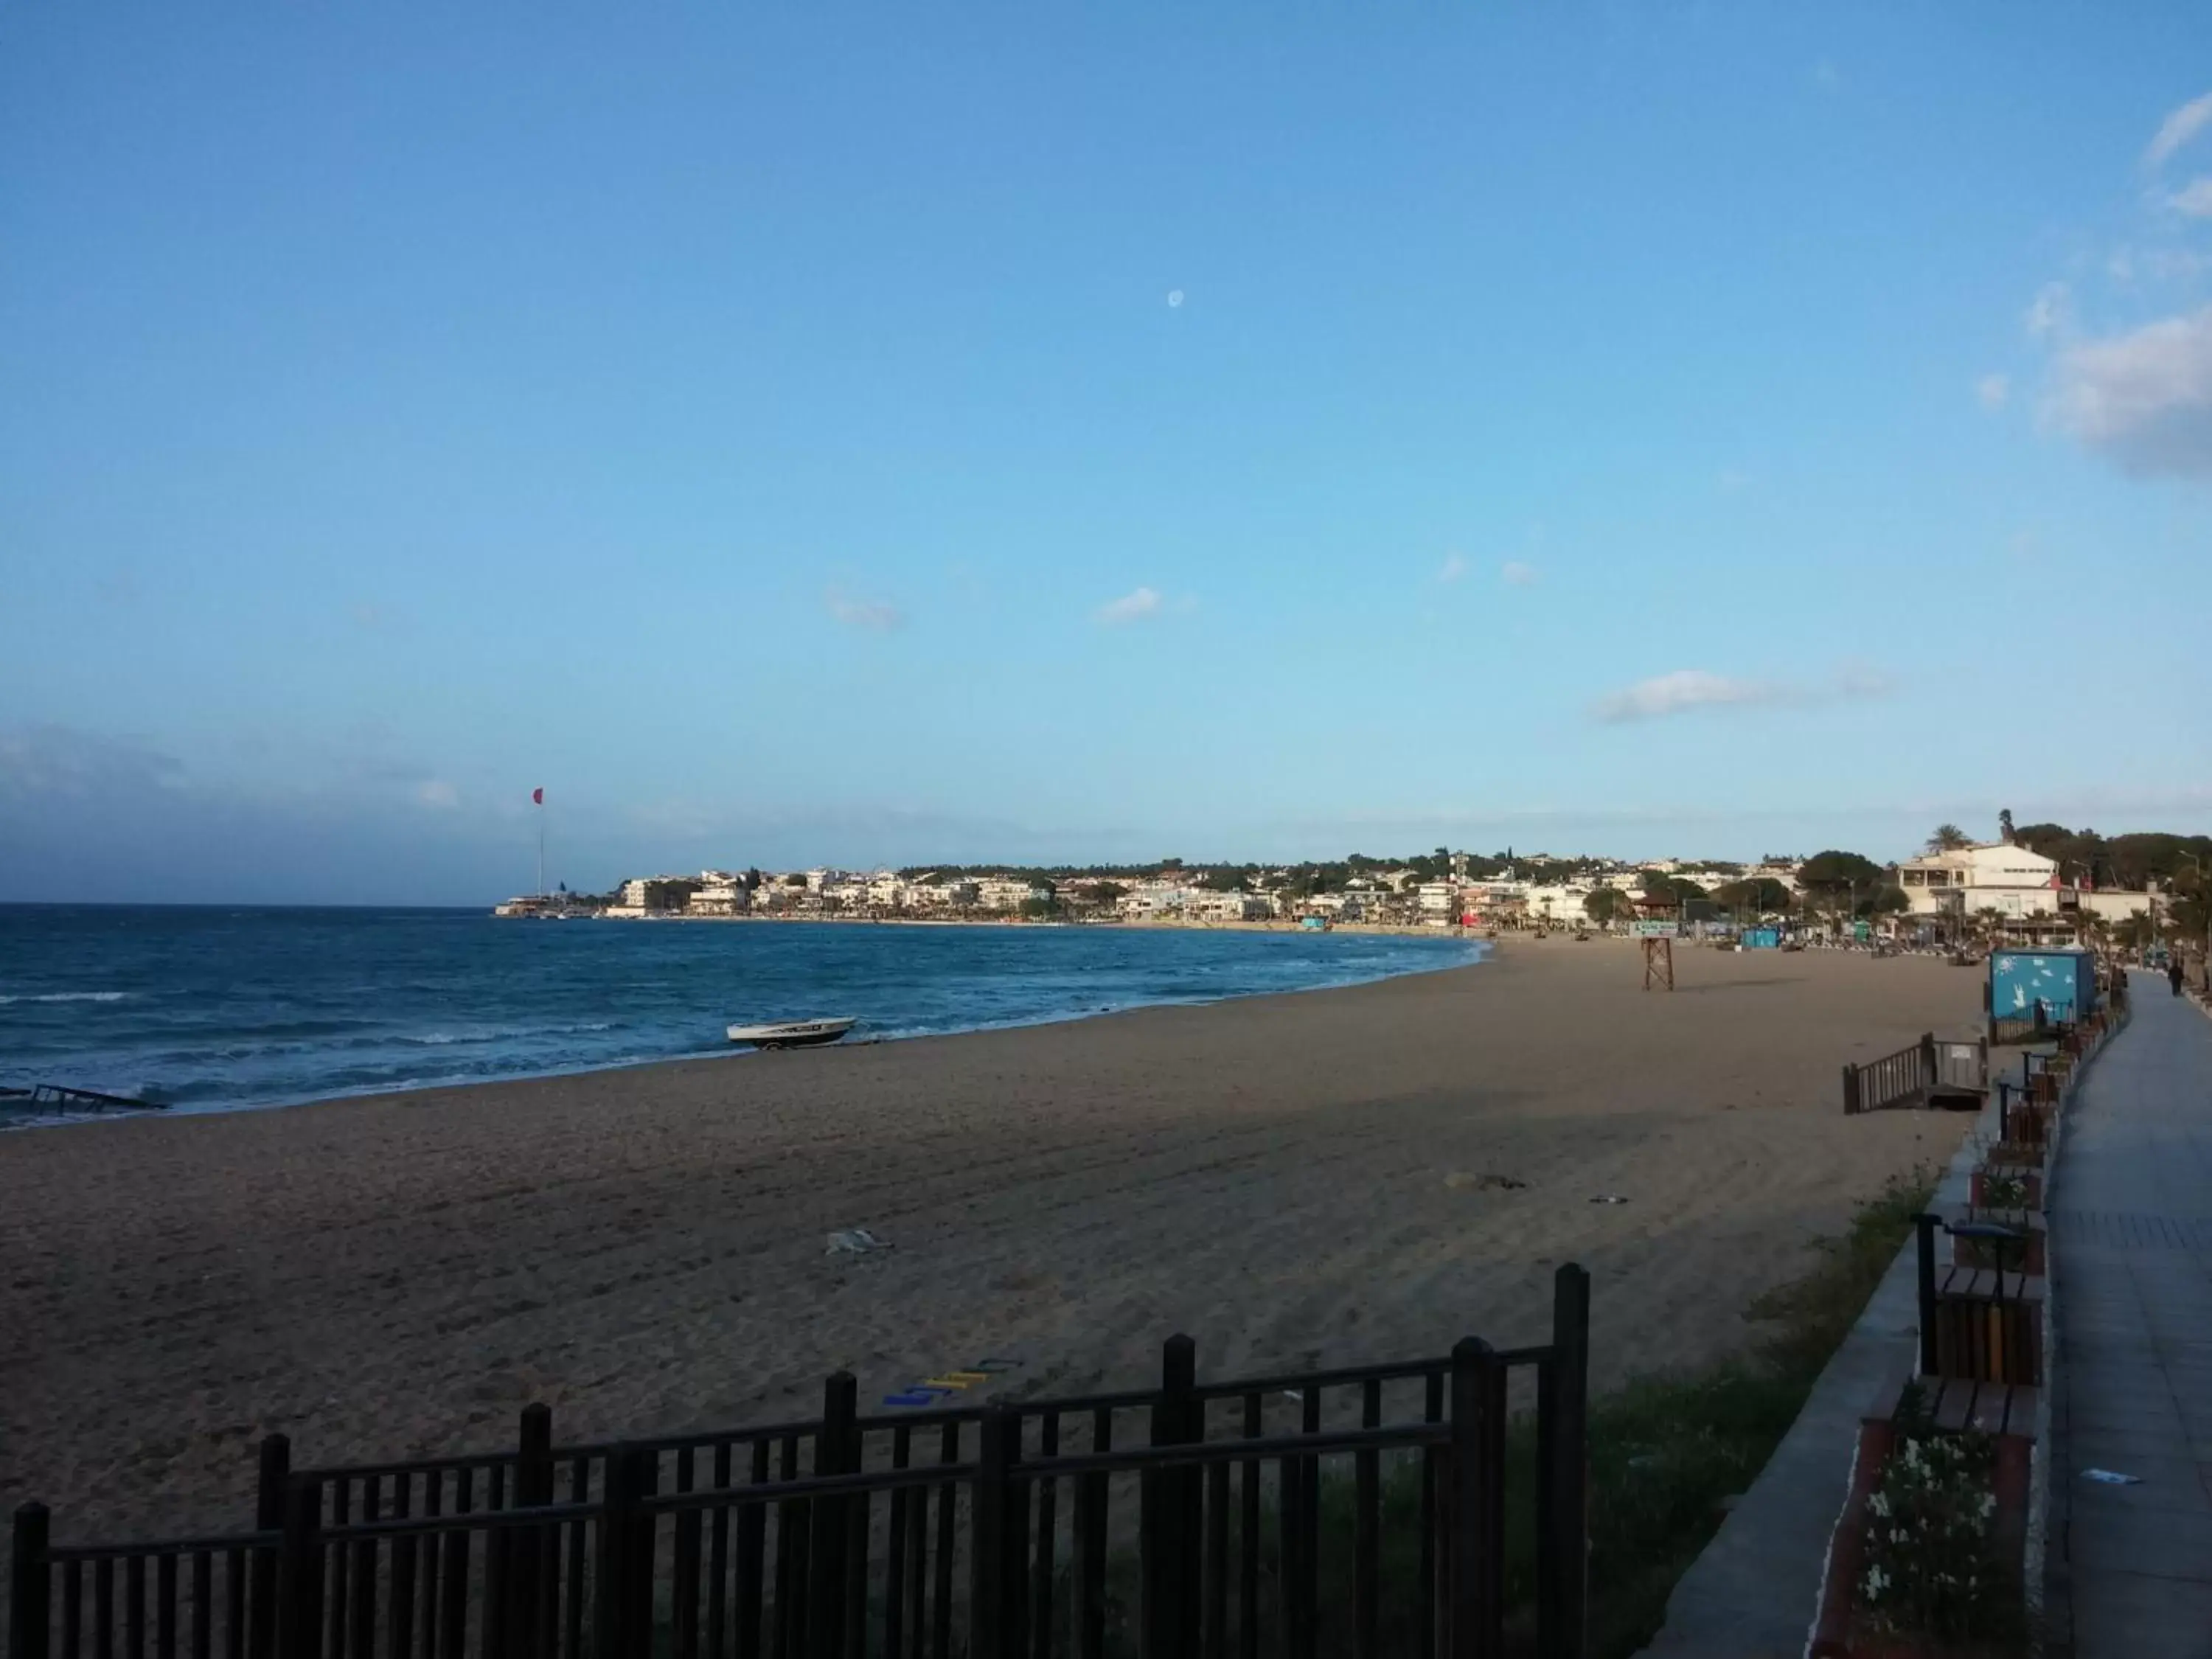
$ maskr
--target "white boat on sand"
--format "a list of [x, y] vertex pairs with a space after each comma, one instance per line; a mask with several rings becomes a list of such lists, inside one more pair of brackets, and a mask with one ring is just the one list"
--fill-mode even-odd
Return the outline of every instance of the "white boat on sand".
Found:
[[726, 1034], [730, 1042], [747, 1044], [762, 1050], [823, 1045], [834, 1042], [848, 1033], [858, 1022], [854, 1017], [777, 1024], [728, 1026]]

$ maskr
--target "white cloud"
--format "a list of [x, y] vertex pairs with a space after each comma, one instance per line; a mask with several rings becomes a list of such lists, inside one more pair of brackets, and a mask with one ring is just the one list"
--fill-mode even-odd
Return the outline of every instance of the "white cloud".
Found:
[[2209, 92], [2171, 112], [2165, 118], [2143, 157], [2146, 165], [2154, 167], [2162, 163], [2212, 121], [2212, 92]]
[[2175, 282], [2190, 282], [2212, 270], [2212, 256], [2185, 249], [2149, 250], [2142, 256], [2142, 270], [2153, 280]]
[[902, 626], [906, 618], [899, 609], [888, 602], [855, 598], [834, 586], [824, 594], [825, 607], [833, 618], [844, 626], [877, 632], [890, 632]]
[[1875, 665], [1856, 660], [1847, 660], [1838, 665], [1832, 678], [1832, 692], [1835, 697], [1844, 700], [1869, 700], [1887, 696], [1895, 690], [1895, 679], [1888, 672]]
[[1983, 377], [1977, 382], [1976, 395], [1984, 409], [1992, 410], [2002, 409], [2008, 399], [2010, 387], [2008, 378], [2002, 374], [1991, 374]]
[[2056, 388], [2043, 410], [2047, 422], [2087, 447], [2106, 454], [2125, 471], [2139, 475], [2212, 477], [2212, 306], [2190, 315], [2165, 319], [2123, 335], [2075, 343], [2058, 356]]
[[2068, 285], [2061, 281], [2045, 284], [2024, 315], [2024, 325], [2030, 337], [2042, 338], [2066, 331], [2071, 322], [2071, 294]]
[[1100, 623], [1110, 626], [1127, 624], [1154, 616], [1162, 609], [1162, 595], [1152, 587], [1140, 586], [1129, 593], [1112, 600], [1099, 607], [1094, 615]]
[[1469, 563], [1462, 554], [1455, 551], [1448, 554], [1435, 575], [1438, 582], [1447, 584], [1457, 582], [1465, 575]]
[[1887, 696], [1895, 684], [1889, 674], [1869, 664], [1849, 662], [1838, 665], [1826, 688], [1814, 688], [1787, 682], [1729, 677], [1703, 670], [1680, 670], [1648, 678], [1599, 698], [1590, 707], [1591, 716], [1602, 723], [1615, 724], [1662, 718], [1715, 708], [1798, 706], [1823, 702], [1865, 700]]
[[2200, 176], [2167, 198], [2167, 205], [2176, 211], [2190, 217], [2212, 217], [2212, 176]]
[[1703, 670], [1680, 670], [1648, 678], [1598, 699], [1590, 708], [1594, 717], [1603, 722], [1617, 723], [1669, 716], [1703, 708], [1732, 705], [1769, 704], [1796, 700], [1788, 688], [1771, 683], [1729, 678]]
[[1508, 561], [1500, 568], [1500, 580], [1509, 586], [1526, 587], [1535, 585], [1539, 579], [1539, 573], [1533, 565], [1519, 561]]
[[[2189, 283], [2212, 270], [2212, 255], [2181, 247], [2142, 247], [2124, 244], [2112, 251], [2106, 263], [2106, 273], [2115, 284], [2124, 287], [2138, 283]], [[2212, 217], [2212, 202], [2200, 210]]]
[[415, 790], [415, 798], [421, 805], [437, 810], [457, 810], [460, 804], [458, 790], [452, 782], [435, 779], [424, 781]]

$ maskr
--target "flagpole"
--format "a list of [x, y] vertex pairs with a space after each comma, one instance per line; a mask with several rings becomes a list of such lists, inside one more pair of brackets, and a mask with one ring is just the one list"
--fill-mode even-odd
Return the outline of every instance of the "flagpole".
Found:
[[542, 787], [533, 790], [533, 805], [537, 807], [538, 830], [538, 855], [537, 892], [541, 900], [544, 895], [544, 818]]

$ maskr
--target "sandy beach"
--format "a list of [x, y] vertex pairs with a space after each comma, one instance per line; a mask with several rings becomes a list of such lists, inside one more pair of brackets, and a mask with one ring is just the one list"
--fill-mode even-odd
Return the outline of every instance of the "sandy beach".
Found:
[[[303, 1462], [417, 1455], [505, 1443], [520, 1404], [550, 1401], [563, 1439], [803, 1413], [829, 1370], [854, 1370], [866, 1407], [905, 1381], [992, 1354], [1024, 1361], [1007, 1387], [1054, 1394], [1151, 1376], [1163, 1336], [1192, 1333], [1204, 1372], [1439, 1352], [1467, 1333], [1510, 1343], [1542, 1337], [1552, 1266], [1572, 1258], [1593, 1270], [1596, 1381], [1710, 1359], [1747, 1340], [1746, 1303], [1804, 1267], [1807, 1249], [1894, 1172], [1950, 1155], [1967, 1120], [1911, 1114], [1842, 1116], [1837, 1069], [1976, 1018], [1978, 977], [1931, 959], [1680, 950], [1677, 993], [1645, 995], [1628, 945], [1510, 942], [1486, 964], [1328, 992], [1146, 1011], [1027, 1030], [648, 1067], [232, 1115], [136, 1119], [0, 1137], [0, 1507], [42, 1498], [66, 1536], [235, 1524], [249, 1515], [252, 1441], [281, 1428]], [[865, 1225], [895, 1247], [868, 1257], [824, 1255], [827, 1232]]]

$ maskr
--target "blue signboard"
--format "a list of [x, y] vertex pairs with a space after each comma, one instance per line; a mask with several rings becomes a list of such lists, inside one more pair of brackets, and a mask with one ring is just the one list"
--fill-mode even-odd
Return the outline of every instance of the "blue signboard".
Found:
[[2075, 949], [1995, 953], [1990, 959], [1990, 1012], [1999, 1019], [2031, 1019], [2040, 1003], [2047, 1018], [2057, 1022], [2075, 1022], [2093, 1010], [2096, 1004], [2095, 963], [2090, 952]]

